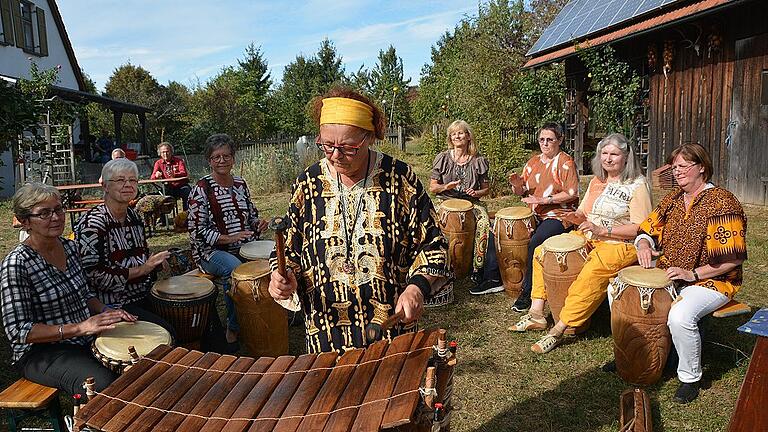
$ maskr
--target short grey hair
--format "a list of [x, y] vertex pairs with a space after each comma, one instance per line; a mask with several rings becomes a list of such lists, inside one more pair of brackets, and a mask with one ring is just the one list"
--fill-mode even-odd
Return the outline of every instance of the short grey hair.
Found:
[[135, 163], [129, 159], [121, 158], [119, 159], [111, 160], [105, 164], [102, 170], [101, 176], [104, 183], [105, 184], [115, 175], [122, 172], [129, 172], [133, 174], [138, 178], [138, 169]]
[[29, 218], [33, 208], [49, 198], [55, 197], [61, 200], [61, 194], [55, 187], [38, 182], [32, 182], [25, 185], [18, 189], [14, 195], [12, 201], [14, 215], [21, 221]]
[[607, 177], [607, 172], [603, 169], [601, 161], [601, 151], [608, 145], [614, 145], [622, 152], [625, 157], [625, 167], [621, 174], [620, 180], [623, 184], [628, 181], [632, 181], [643, 175], [642, 168], [637, 154], [627, 138], [623, 134], [617, 133], [613, 133], [603, 138], [598, 144], [591, 162], [592, 170], [594, 175], [604, 182]]
[[117, 153], [121, 156], [118, 157], [126, 157], [126, 155], [125, 151], [119, 148], [115, 148], [117, 149], [113, 149], [110, 156], [114, 158], [115, 154], [116, 153]]
[[162, 147], [168, 147], [171, 153], [174, 153], [174, 149], [173, 145], [169, 142], [166, 141], [159, 144], [158, 143], [157, 150], [159, 156]]
[[227, 134], [223, 133], [220, 133], [209, 136], [206, 141], [205, 156], [206, 160], [209, 160], [213, 152], [218, 149], [226, 146], [229, 147], [232, 156], [235, 157], [236, 148], [235, 144], [231, 137]]

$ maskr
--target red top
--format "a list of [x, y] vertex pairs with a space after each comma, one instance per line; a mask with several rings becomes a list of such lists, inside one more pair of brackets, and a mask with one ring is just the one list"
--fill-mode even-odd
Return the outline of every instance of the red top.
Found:
[[[159, 172], [163, 174], [161, 178], [166, 179], [181, 177], [188, 177], [187, 170], [183, 159], [173, 155], [168, 162], [161, 158], [155, 162], [152, 173], [151, 178], [156, 179], [156, 173]], [[169, 186], [176, 188], [180, 187], [188, 183], [188, 179], [185, 178], [177, 182], [170, 182]]]

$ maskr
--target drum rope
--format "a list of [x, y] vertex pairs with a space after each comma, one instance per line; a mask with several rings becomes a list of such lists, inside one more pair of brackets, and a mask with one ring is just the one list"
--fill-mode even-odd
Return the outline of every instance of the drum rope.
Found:
[[271, 417], [253, 418], [245, 417], [229, 418], [214, 416], [207, 416], [173, 410], [167, 410], [151, 406], [144, 405], [117, 397], [104, 394], [105, 393], [95, 392], [96, 395], [115, 401], [145, 409], [152, 410], [166, 414], [170, 414], [179, 415], [183, 417], [192, 417], [207, 420], [222, 421], [226, 422], [233, 421], [274, 421], [300, 419], [308, 418], [318, 416], [329, 416], [339, 412], [351, 409], [358, 409], [368, 405], [385, 402], [414, 393], [420, 392], [420, 389], [410, 390], [387, 397], [369, 401], [354, 405], [335, 409], [331, 411], [308, 414], [279, 417]]
[[[294, 374], [302, 374], [315, 371], [330, 370], [353, 367], [354, 368], [368, 364], [380, 362], [388, 358], [392, 358], [405, 355], [405, 356], [417, 353], [426, 350], [438, 350], [438, 355], [444, 357], [436, 346], [429, 346], [416, 349], [409, 352], [400, 352], [387, 355], [380, 358], [367, 361], [361, 363], [340, 365], [329, 367], [321, 367], [302, 370], [283, 372], [279, 372], [275, 371], [271, 372], [244, 372], [225, 370], [212, 369], [189, 365], [183, 365], [160, 360], [153, 359], [148, 357], [142, 357], [141, 360], [146, 360], [158, 364], [163, 364], [172, 367], [177, 367], [189, 370], [197, 370], [205, 372], [213, 372], [225, 374], [246, 376], [251, 375], [259, 376], [276, 375], [286, 376]], [[448, 352], [447, 348], [443, 351]]]

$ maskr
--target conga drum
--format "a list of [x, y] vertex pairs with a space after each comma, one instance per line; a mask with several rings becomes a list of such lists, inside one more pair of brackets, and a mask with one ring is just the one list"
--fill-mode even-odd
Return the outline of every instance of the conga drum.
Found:
[[176, 331], [178, 344], [193, 344], [189, 347], [199, 349], [198, 345], [202, 338], [208, 325], [211, 312], [215, 310], [218, 291], [212, 281], [204, 278], [189, 276], [175, 276], [170, 278], [156, 282], [150, 292], [150, 309], [169, 323]]
[[255, 357], [276, 357], [288, 354], [288, 322], [285, 310], [273, 300], [268, 291], [271, 270], [267, 260], [255, 260], [238, 266], [232, 273], [231, 287], [229, 293], [235, 304], [236, 314], [240, 329], [238, 338], [249, 354]]
[[614, 280], [610, 294], [612, 298], [611, 319], [611, 327], [613, 335], [615, 360], [618, 374], [629, 383], [641, 386], [650, 385], [658, 381], [662, 374], [671, 346], [671, 337], [667, 324], [667, 318], [672, 304], [677, 295], [673, 282], [668, 279], [664, 270], [656, 268], [646, 269], [638, 265], [622, 269]]
[[460, 199], [448, 199], [442, 203], [438, 211], [440, 229], [448, 241], [449, 245], [448, 257], [449, 263], [455, 274], [456, 279], [462, 279], [470, 273], [472, 266], [474, 251], [474, 243], [476, 228], [476, 220], [473, 211], [474, 206], [471, 202]]
[[138, 321], [134, 323], [120, 322], [115, 324], [115, 328], [103, 331], [95, 340], [92, 345], [92, 353], [104, 366], [121, 375], [125, 369], [133, 363], [129, 350], [132, 345], [139, 356], [145, 356], [161, 344], [172, 345], [172, 339], [170, 333], [159, 325], [144, 321]]
[[528, 247], [530, 240], [530, 232], [535, 226], [536, 222], [532, 211], [527, 207], [507, 207], [495, 213], [495, 222], [493, 230], [498, 261], [505, 292], [512, 298], [517, 298], [520, 293], [528, 262]]
[[249, 261], [260, 259], [269, 259], [271, 253], [275, 247], [275, 242], [271, 240], [257, 240], [242, 245], [239, 252], [240, 256]]
[[[565, 233], [551, 237], [543, 242], [541, 255], [539, 259], [543, 269], [543, 277], [549, 305], [553, 320], [557, 323], [571, 284], [575, 281], [581, 271], [588, 256], [587, 242], [583, 237], [573, 234]], [[567, 334], [577, 334], [586, 331], [589, 326], [589, 320], [583, 325], [576, 328], [569, 327], [566, 331]]]

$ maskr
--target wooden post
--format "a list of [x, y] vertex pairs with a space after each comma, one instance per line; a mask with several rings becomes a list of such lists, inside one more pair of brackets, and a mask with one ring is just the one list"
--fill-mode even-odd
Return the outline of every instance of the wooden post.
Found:
[[113, 110], [114, 124], [115, 139], [115, 143], [119, 145], [122, 137], [121, 131], [121, 127], [122, 117], [123, 113], [117, 110]]
[[428, 367], [427, 370], [425, 382], [425, 393], [424, 400], [425, 404], [429, 409], [433, 408], [434, 400], [435, 383], [436, 367]]
[[402, 151], [405, 152], [406, 150], [403, 127], [400, 125], [398, 125], [397, 128], [398, 139], [398, 143]]
[[151, 154], [147, 145], [147, 136], [146, 113], [142, 112], [138, 114], [138, 118], [141, 128], [140, 135], [141, 147], [142, 151], [146, 154]]
[[95, 397], [96, 393], [94, 389], [95, 381], [96, 380], [92, 377], [88, 377], [85, 382], [86, 394], [87, 401], [86, 402], [90, 401]]

